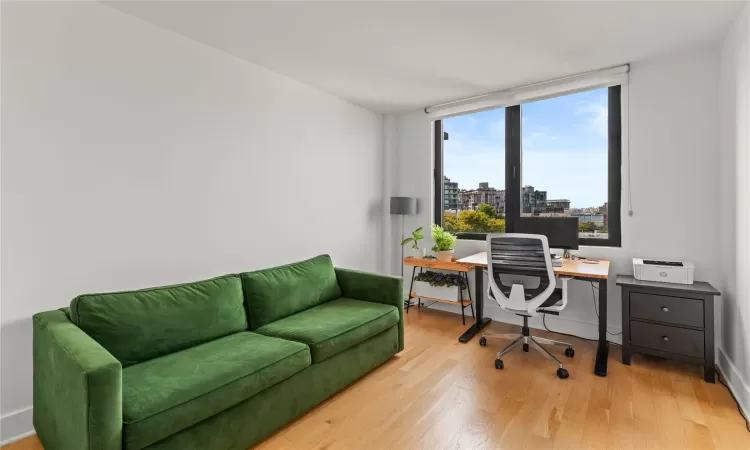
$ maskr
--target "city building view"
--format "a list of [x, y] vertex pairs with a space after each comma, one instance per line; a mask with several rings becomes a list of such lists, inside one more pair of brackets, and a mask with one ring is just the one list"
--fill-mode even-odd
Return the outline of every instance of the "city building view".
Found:
[[[449, 177], [444, 176], [444, 225], [447, 230], [457, 232], [465, 231], [482, 232], [505, 232], [505, 190], [490, 187], [488, 182], [480, 182], [476, 189], [460, 189], [458, 182], [451, 181]], [[571, 208], [571, 201], [567, 199], [549, 199], [547, 191], [537, 189], [533, 186], [527, 185], [522, 187], [522, 217], [577, 217], [579, 221], [579, 229], [580, 237], [607, 239], [607, 202], [600, 206], [581, 208]]]
[[480, 204], [485, 203], [490, 205], [498, 214], [503, 215], [505, 212], [505, 190], [498, 190], [493, 187], [489, 187], [489, 183], [482, 181], [477, 189], [466, 189], [458, 190], [458, 204], [461, 210], [476, 210]]
[[458, 182], [452, 182], [448, 177], [444, 177], [444, 193], [443, 197], [444, 201], [444, 210], [458, 210], [458, 197], [459, 199]]

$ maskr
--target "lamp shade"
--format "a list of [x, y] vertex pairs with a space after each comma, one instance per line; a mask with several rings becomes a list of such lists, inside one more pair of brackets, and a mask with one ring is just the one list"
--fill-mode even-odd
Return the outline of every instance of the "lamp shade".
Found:
[[416, 214], [416, 209], [417, 203], [416, 198], [408, 197], [390, 197], [390, 214], [411, 215]]

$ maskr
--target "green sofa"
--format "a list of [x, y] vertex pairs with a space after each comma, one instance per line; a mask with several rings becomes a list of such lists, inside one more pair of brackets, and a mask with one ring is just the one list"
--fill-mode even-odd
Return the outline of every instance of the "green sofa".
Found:
[[404, 326], [401, 278], [335, 268], [327, 254], [295, 264], [186, 284], [127, 292], [78, 296], [68, 308], [36, 314], [33, 318], [34, 400], [34, 427], [46, 450], [246, 449], [365, 374], [404, 349]]

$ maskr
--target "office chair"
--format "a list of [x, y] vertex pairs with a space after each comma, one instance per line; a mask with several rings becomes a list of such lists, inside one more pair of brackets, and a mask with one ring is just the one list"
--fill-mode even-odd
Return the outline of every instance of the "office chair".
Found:
[[488, 298], [494, 298], [500, 307], [523, 317], [522, 335], [507, 333], [500, 334], [488, 332], [483, 334], [479, 341], [481, 346], [486, 346], [487, 338], [516, 339], [496, 355], [495, 366], [498, 370], [504, 368], [501, 356], [522, 343], [524, 352], [529, 352], [529, 344], [558, 364], [557, 376], [562, 379], [568, 378], [569, 374], [560, 360], [539, 344], [564, 345], [566, 357], [574, 357], [574, 351], [571, 344], [544, 338], [531, 336], [528, 325], [528, 317], [536, 317], [540, 312], [557, 315], [567, 305], [567, 283], [570, 278], [560, 277], [562, 288], [556, 288], [556, 279], [552, 265], [547, 237], [542, 235], [507, 233], [509, 234], [490, 234], [487, 238], [488, 269], [489, 277]]

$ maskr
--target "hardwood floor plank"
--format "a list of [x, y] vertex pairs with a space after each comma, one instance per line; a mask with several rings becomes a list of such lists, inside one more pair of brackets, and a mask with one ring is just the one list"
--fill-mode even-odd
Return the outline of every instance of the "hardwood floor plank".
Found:
[[[420, 310], [414, 307], [406, 317], [406, 350], [362, 379], [271, 436], [255, 448], [259, 450], [318, 449], [514, 449], [661, 449], [665, 448], [710, 449], [750, 449], [750, 437], [728, 391], [720, 384], [703, 383], [701, 369], [689, 364], [635, 355], [631, 366], [621, 365], [619, 347], [612, 346], [609, 363], [609, 377], [601, 378], [592, 373], [595, 343], [535, 330], [531, 334], [572, 342], [577, 352], [573, 359], [564, 358], [561, 348], [550, 348], [564, 363], [571, 376], [565, 381], [555, 376], [556, 366], [538, 352], [516, 350], [504, 355], [505, 369], [494, 369], [495, 354], [509, 342], [491, 339], [486, 347], [479, 347], [477, 338], [463, 345], [456, 340], [465, 329], [457, 315], [435, 310]], [[2, 450], [42, 450], [38, 440], [33, 437], [5, 446]], [[497, 332], [518, 332], [520, 327], [492, 322], [490, 329]]]

